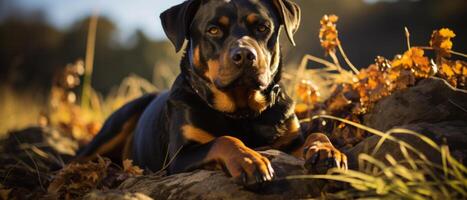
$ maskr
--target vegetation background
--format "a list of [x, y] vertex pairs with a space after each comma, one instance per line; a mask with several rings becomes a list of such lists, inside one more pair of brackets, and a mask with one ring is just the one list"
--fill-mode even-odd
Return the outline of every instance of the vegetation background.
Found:
[[[316, 32], [319, 28], [319, 20], [324, 14], [333, 13], [340, 17], [339, 24], [340, 37], [348, 56], [358, 68], [368, 66], [378, 54], [390, 58], [405, 48], [404, 25], [410, 29], [412, 44], [425, 44], [429, 39], [432, 30], [446, 27], [455, 31], [458, 37], [454, 38], [455, 49], [460, 52], [466, 52], [467, 28], [465, 24], [467, 5], [466, 0], [382, 0], [295, 0], [300, 4], [303, 11], [301, 27], [296, 37], [298, 46], [292, 49], [284, 39], [285, 64], [291, 72], [296, 69], [300, 60], [306, 54], [323, 55]], [[25, 10], [13, 0], [0, 0], [0, 8], [4, 5], [16, 5], [13, 10], [0, 15], [0, 111], [0, 133], [37, 123], [38, 118], [48, 100], [54, 78], [67, 65], [85, 57], [87, 33], [90, 17], [79, 18], [71, 27], [64, 29], [56, 27], [47, 20], [47, 13], [43, 10]], [[141, 30], [135, 30], [130, 38], [124, 41], [117, 39], [121, 31], [117, 28], [118, 23], [105, 16], [100, 16], [97, 29], [92, 87], [105, 96], [114, 88], [120, 84], [125, 77], [135, 74], [150, 81], [159, 89], [168, 88], [178, 70], [178, 61], [181, 55], [175, 53], [173, 48], [167, 40], [157, 40]], [[80, 94], [81, 87], [76, 87], [76, 92]]]
[[[448, 59], [450, 53], [465, 58], [466, 28], [465, 24], [467, 0], [296, 0], [303, 9], [302, 26], [296, 36], [298, 46], [292, 49], [286, 39], [282, 37], [285, 66], [284, 82], [297, 102], [296, 112], [303, 123], [318, 124], [314, 131], [327, 133], [336, 146], [340, 144], [350, 147], [368, 134], [379, 136], [377, 145], [369, 152], [358, 152], [358, 170], [344, 170], [333, 169], [326, 175], [298, 175], [284, 177], [290, 180], [308, 180], [325, 179], [348, 183], [352, 187], [337, 193], [319, 193], [326, 196], [347, 199], [359, 197], [374, 197], [392, 199], [453, 199], [466, 197], [467, 173], [463, 150], [463, 140], [453, 137], [436, 142], [429, 137], [430, 131], [415, 132], [398, 128], [382, 132], [371, 125], [365, 126], [362, 118], [382, 97], [397, 99], [396, 93], [416, 84], [437, 82], [431, 75], [443, 78], [459, 88], [465, 89], [467, 70], [465, 61]], [[146, 26], [135, 29], [121, 26], [125, 17], [146, 21], [138, 11], [157, 5], [157, 13], [165, 9], [161, 7], [179, 3], [183, 0], [163, 1], [147, 1], [148, 5], [136, 0], [131, 2], [121, 0], [105, 5], [106, 10], [117, 5], [124, 10], [116, 12], [125, 16], [118, 18], [105, 12], [91, 16], [86, 15], [104, 7], [89, 8], [70, 26], [57, 26], [51, 13], [57, 11], [71, 15], [59, 19], [70, 17], [76, 8], [89, 1], [13, 0], [0, 0], [0, 140], [0, 171], [2, 181], [0, 185], [0, 199], [11, 197], [80, 197], [93, 189], [113, 188], [130, 176], [140, 176], [143, 171], [126, 159], [120, 169], [104, 158], [82, 164], [67, 163], [79, 146], [85, 144], [96, 134], [107, 115], [127, 101], [146, 92], [168, 88], [179, 71], [178, 64], [181, 54], [176, 54], [171, 44], [161, 36], [162, 32], [156, 12], [148, 16], [159, 30], [159, 37], [148, 31]], [[454, 109], [451, 114], [461, 120], [465, 109], [457, 103], [450, 97], [441, 104], [426, 104], [428, 108], [441, 107]], [[360, 71], [353, 69], [341, 70], [337, 61], [334, 44], [338, 44], [340, 56], [346, 59], [345, 66], [352, 66], [347, 57]], [[465, 134], [461, 128], [447, 131], [451, 135], [461, 131], [461, 139]], [[417, 104], [434, 102], [424, 101], [429, 95], [423, 95], [421, 100], [413, 100]], [[424, 146], [415, 146], [421, 142], [435, 153], [426, 154]], [[415, 136], [406, 141], [398, 135]], [[387, 147], [386, 141], [392, 141], [397, 146]], [[394, 102], [382, 109], [393, 111], [391, 107]], [[442, 92], [433, 90], [436, 95], [447, 96]], [[31, 9], [31, 4], [40, 5], [38, 9]], [[334, 63], [321, 60], [323, 55]], [[1, 139], [11, 130], [10, 138]], [[439, 158], [440, 163], [434, 162], [429, 158]], [[97, 32], [92, 30], [97, 19]], [[453, 127], [440, 124], [439, 128]], [[391, 118], [381, 114], [385, 121]], [[401, 154], [394, 153], [398, 146]], [[425, 114], [427, 109], [418, 109]], [[437, 58], [430, 63], [429, 58]]]

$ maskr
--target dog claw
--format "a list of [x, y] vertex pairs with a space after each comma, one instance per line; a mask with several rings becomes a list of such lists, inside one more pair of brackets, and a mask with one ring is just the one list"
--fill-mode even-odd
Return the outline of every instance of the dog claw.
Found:
[[310, 159], [312, 165], [317, 164], [319, 156], [319, 152], [318, 152], [313, 155], [312, 156]]
[[[332, 168], [336, 168], [347, 169], [346, 156], [335, 149], [328, 150], [322, 149], [320, 149], [320, 150], [316, 152], [307, 159], [304, 166], [308, 173], [315, 174], [323, 174], [327, 173], [328, 170]], [[327, 156], [323, 158], [324, 157], [319, 157], [323, 155], [327, 155]]]
[[269, 164], [268, 163], [268, 167], [270, 179], [271, 181], [275, 176], [275, 172], [271, 165]]
[[328, 162], [328, 166], [329, 170], [330, 168], [334, 168], [338, 166], [337, 164], [337, 160], [334, 158], [329, 158], [327, 162]]
[[245, 172], [242, 172], [240, 176], [242, 183], [245, 185], [248, 183], [247, 176]]
[[256, 182], [254, 183], [262, 183], [262, 177], [258, 176], [255, 176]]

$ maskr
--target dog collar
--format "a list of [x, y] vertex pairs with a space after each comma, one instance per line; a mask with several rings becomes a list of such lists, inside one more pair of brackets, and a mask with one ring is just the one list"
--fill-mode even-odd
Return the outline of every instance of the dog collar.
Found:
[[[193, 92], [197, 94], [197, 96], [201, 98], [212, 110], [217, 110], [208, 99], [209, 96], [212, 96], [212, 92], [208, 89], [209, 87], [205, 80], [194, 72], [192, 69], [187, 69], [184, 77], [187, 81], [191, 88]], [[269, 103], [268, 107], [272, 107], [276, 102], [281, 91], [280, 85], [276, 83], [270, 85], [267, 89], [263, 91]], [[232, 113], [218, 111], [229, 117], [235, 119], [252, 119], [257, 117], [261, 114], [249, 109], [244, 110], [236, 111]]]

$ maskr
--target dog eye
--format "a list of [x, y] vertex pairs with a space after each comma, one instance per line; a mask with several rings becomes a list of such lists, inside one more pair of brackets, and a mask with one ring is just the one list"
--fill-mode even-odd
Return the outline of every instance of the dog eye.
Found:
[[221, 31], [218, 27], [211, 27], [209, 28], [208, 28], [207, 32], [212, 35], [219, 35]]
[[257, 31], [262, 33], [267, 31], [270, 29], [265, 25], [260, 25], [257, 27]]

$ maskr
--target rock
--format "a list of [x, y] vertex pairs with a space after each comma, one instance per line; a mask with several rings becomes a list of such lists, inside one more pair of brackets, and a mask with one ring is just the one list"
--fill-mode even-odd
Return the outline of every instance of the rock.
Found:
[[147, 196], [147, 195], [140, 193], [132, 193], [119, 191], [113, 190], [109, 190], [111, 191], [94, 191], [87, 194], [83, 197], [83, 200], [153, 200], [153, 198]]
[[[94, 191], [85, 195], [84, 199], [133, 199], [137, 200], [156, 199], [242, 199], [301, 199], [319, 196], [324, 189], [327, 182], [315, 179], [290, 179], [291, 175], [304, 175], [303, 160], [294, 157], [276, 150], [270, 150], [259, 152], [270, 159], [276, 172], [275, 180], [262, 186], [259, 190], [252, 191], [245, 188], [227, 176], [223, 171], [198, 169], [194, 171], [166, 176], [158, 174], [150, 174], [127, 179], [116, 189], [101, 191]], [[373, 110], [364, 117], [363, 123], [368, 126], [383, 131], [395, 128], [409, 129], [422, 134], [430, 138], [438, 144], [449, 144], [451, 154], [466, 165], [467, 157], [467, 92], [463, 90], [458, 90], [451, 87], [443, 80], [435, 78], [422, 80], [415, 86], [386, 97], [376, 104]], [[15, 134], [0, 146], [4, 156], [11, 157], [24, 154], [24, 147], [37, 142], [49, 144], [55, 143], [66, 144], [57, 141], [51, 142], [50, 138], [56, 137], [41, 129], [29, 129]], [[440, 163], [440, 153], [415, 136], [404, 134], [394, 134], [393, 136], [413, 146], [434, 162]], [[357, 170], [357, 160], [360, 153], [371, 153], [380, 138], [379, 136], [372, 136], [367, 138], [347, 152], [350, 167]], [[390, 154], [397, 160], [405, 159], [397, 143], [386, 141], [375, 155], [376, 159], [385, 160], [385, 155]], [[27, 175], [15, 173], [6, 182], [15, 187], [13, 178], [34, 179], [26, 181], [26, 186], [35, 187], [42, 182], [35, 180], [30, 168], [26, 168]], [[67, 147], [74, 147], [74, 145], [59, 146], [54, 148], [50, 145], [49, 149], [31, 150], [39, 158], [42, 151], [47, 152], [52, 151], [53, 155], [62, 156], [68, 152]], [[43, 161], [40, 165], [47, 168], [53, 163]], [[0, 164], [4, 163], [7, 159], [0, 159]], [[25, 155], [26, 162], [29, 157]], [[10, 157], [8, 160], [16, 161]], [[49, 177], [42, 177], [42, 180]]]
[[280, 199], [303, 198], [320, 195], [320, 188], [324, 183], [317, 180], [289, 180], [283, 179], [287, 176], [304, 174], [303, 161], [292, 156], [276, 150], [268, 150], [261, 153], [270, 159], [276, 172], [276, 180], [263, 186], [260, 190], [254, 192], [247, 190], [230, 178], [222, 171], [197, 170], [190, 172], [177, 174], [169, 176], [164, 176], [153, 174], [129, 179], [125, 181], [120, 185], [119, 189], [124, 191], [142, 193], [157, 199], [234, 199], [244, 200], [253, 199]]
[[[384, 131], [397, 127], [412, 130], [425, 135], [439, 144], [445, 142], [450, 145], [452, 154], [465, 163], [467, 152], [467, 97], [466, 91], [454, 89], [443, 80], [435, 78], [430, 79], [422, 80], [414, 87], [399, 91], [377, 103], [372, 112], [364, 116], [364, 123], [368, 126]], [[303, 161], [275, 150], [260, 152], [270, 159], [277, 174], [277, 179], [256, 192], [249, 191], [244, 188], [220, 171], [199, 170], [169, 176], [149, 175], [128, 179], [120, 185], [119, 189], [133, 193], [142, 193], [157, 199], [287, 199], [306, 198], [319, 196], [323, 189], [325, 182], [310, 179], [302, 180], [289, 180], [284, 178], [291, 175], [303, 175]], [[440, 162], [440, 153], [435, 150], [415, 136], [403, 134], [394, 134], [394, 136], [410, 144], [426, 155], [434, 162]], [[363, 152], [370, 153], [381, 137], [371, 136], [347, 152], [351, 168], [357, 169], [357, 159], [359, 154]], [[385, 160], [384, 156], [389, 153], [393, 155], [397, 160], [403, 160], [404, 158], [397, 143], [387, 141], [375, 155], [378, 160]]]
[[[424, 135], [431, 139], [439, 145], [444, 143], [448, 144], [452, 155], [459, 161], [466, 165], [467, 157], [467, 123], [464, 121], [457, 120], [459, 121], [450, 121], [435, 123], [427, 123], [423, 122], [415, 124], [409, 124], [393, 128], [401, 128], [411, 130]], [[425, 155], [426, 155], [429, 160], [436, 163], [441, 164], [441, 156], [440, 152], [436, 150], [416, 136], [412, 135], [397, 133], [391, 135], [409, 144]], [[374, 148], [380, 139], [381, 137], [375, 135], [368, 138], [351, 149], [347, 154], [349, 161], [349, 167], [352, 169], [357, 169], [358, 154], [365, 153], [371, 154]], [[400, 148], [399, 144], [391, 141], [386, 141], [381, 146], [380, 150], [375, 153], [374, 156], [377, 160], [385, 161], [386, 154], [391, 154], [397, 161], [405, 160]], [[415, 158], [417, 156], [411, 155]]]
[[[383, 99], [375, 105], [374, 109], [364, 117], [364, 124], [372, 128], [383, 131], [387, 131], [394, 128], [402, 128], [414, 131], [428, 137], [434, 141], [439, 145], [445, 143], [449, 145], [451, 153], [460, 161], [466, 164], [467, 148], [467, 91], [453, 88], [442, 79], [434, 78], [422, 80], [415, 86], [395, 93]], [[439, 153], [416, 136], [404, 134], [394, 134], [393, 136], [406, 142], [422, 152], [432, 161], [439, 163], [441, 158]], [[347, 152], [349, 159], [349, 167], [357, 169], [357, 158], [359, 153], [371, 153], [380, 138], [379, 136], [371, 136], [363, 141]], [[375, 158], [381, 160], [385, 160], [384, 156], [389, 153], [397, 160], [402, 160], [403, 156], [397, 143], [387, 141], [382, 145], [380, 150], [375, 154]]]
[[410, 124], [414, 124], [422, 122], [427, 123], [436, 123], [446, 121], [451, 121], [460, 120], [467, 123], [467, 91], [453, 88], [445, 80], [437, 78], [428, 78], [418, 82], [416, 86], [400, 91], [395, 92], [390, 96], [383, 99], [376, 104], [372, 111], [364, 116], [364, 124], [377, 130], [386, 131], [394, 127]]

